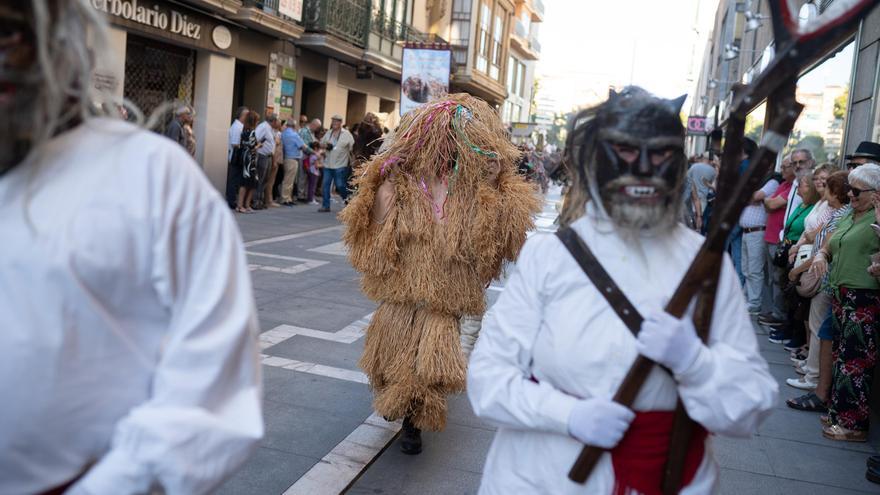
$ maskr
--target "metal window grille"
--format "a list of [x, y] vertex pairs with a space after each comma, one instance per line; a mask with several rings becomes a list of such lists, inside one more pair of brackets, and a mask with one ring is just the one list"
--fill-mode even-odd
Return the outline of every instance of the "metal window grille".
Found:
[[[145, 116], [149, 117], [165, 103], [171, 103], [192, 105], [195, 67], [195, 51], [134, 36], [129, 34], [126, 51], [124, 96], [138, 106]], [[163, 123], [167, 123], [172, 113], [170, 110]]]

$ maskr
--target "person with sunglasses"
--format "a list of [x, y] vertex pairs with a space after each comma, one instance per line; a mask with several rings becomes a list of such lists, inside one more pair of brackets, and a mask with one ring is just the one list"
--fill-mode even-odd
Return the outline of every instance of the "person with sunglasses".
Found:
[[876, 219], [874, 195], [880, 187], [880, 165], [867, 164], [854, 169], [849, 176], [851, 213], [841, 219], [836, 232], [826, 247], [819, 251], [820, 255], [831, 260], [829, 282], [833, 295], [832, 303], [834, 336], [832, 350], [834, 361], [832, 373], [832, 389], [829, 406], [829, 414], [823, 428], [823, 436], [833, 440], [864, 442], [868, 436], [871, 384], [878, 357], [876, 341], [880, 325], [880, 282], [868, 272], [872, 255], [880, 251], [880, 238], [873, 231], [871, 225]]

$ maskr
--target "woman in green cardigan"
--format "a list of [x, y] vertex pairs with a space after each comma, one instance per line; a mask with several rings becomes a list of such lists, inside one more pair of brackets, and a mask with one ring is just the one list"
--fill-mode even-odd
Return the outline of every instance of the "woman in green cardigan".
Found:
[[828, 422], [823, 429], [823, 436], [835, 440], [863, 442], [867, 440], [870, 413], [869, 404], [871, 383], [878, 357], [877, 340], [880, 329], [880, 282], [868, 272], [872, 255], [880, 250], [880, 239], [872, 229], [871, 224], [880, 220], [874, 207], [874, 196], [880, 188], [880, 166], [866, 163], [849, 174], [851, 213], [840, 220], [837, 230], [827, 246], [819, 252], [831, 260], [829, 281], [833, 294], [832, 304], [834, 336], [833, 347], [834, 364]]

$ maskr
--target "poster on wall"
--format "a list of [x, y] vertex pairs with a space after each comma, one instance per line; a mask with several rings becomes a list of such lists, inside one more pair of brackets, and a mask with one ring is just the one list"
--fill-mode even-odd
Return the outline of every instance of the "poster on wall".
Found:
[[436, 97], [448, 93], [451, 64], [451, 52], [447, 49], [403, 48], [402, 73], [400, 113], [402, 115]]
[[283, 15], [298, 21], [302, 21], [302, 16], [303, 0], [279, 0], [278, 12]]

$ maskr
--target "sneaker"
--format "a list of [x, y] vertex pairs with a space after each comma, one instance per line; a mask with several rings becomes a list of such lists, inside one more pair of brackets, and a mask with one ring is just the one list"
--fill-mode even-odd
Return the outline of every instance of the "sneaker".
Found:
[[777, 344], [785, 344], [789, 343], [791, 339], [786, 337], [782, 331], [778, 330], [774, 330], [769, 334], [768, 338], [769, 342]]
[[320, 205], [319, 201], [313, 200], [307, 204], [314, 206]]
[[759, 315], [757, 320], [759, 324], [766, 326], [773, 327], [780, 327], [785, 325], [785, 321], [770, 317], [767, 317], [763, 315]]
[[805, 346], [803, 339], [791, 339], [790, 342], [784, 345], [784, 350], [788, 351], [791, 353], [797, 353], [802, 350]]
[[321, 208], [316, 211], [320, 212], [329, 212], [331, 211], [330, 208]]
[[799, 378], [791, 378], [786, 380], [786, 383], [790, 386], [802, 390], [814, 390], [817, 388], [817, 384], [813, 382], [806, 380], [804, 376]]

